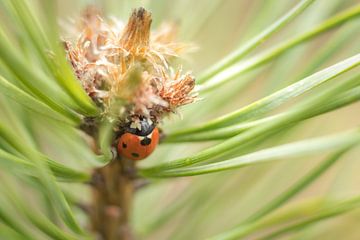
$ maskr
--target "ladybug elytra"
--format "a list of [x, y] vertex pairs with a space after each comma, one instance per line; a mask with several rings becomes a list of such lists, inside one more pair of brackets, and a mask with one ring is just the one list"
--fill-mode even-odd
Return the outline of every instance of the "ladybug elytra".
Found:
[[152, 122], [145, 118], [140, 118], [136, 125], [133, 121], [123, 128], [124, 132], [118, 139], [118, 154], [129, 159], [136, 160], [141, 160], [149, 156], [155, 149], [159, 141], [159, 130]]

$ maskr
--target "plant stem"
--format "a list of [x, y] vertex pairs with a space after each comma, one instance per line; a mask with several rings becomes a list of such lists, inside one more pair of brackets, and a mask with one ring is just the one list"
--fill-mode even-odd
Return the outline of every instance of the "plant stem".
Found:
[[134, 191], [134, 179], [132, 176], [135, 166], [133, 161], [124, 159], [116, 158], [104, 167], [95, 169], [93, 176], [93, 205], [91, 213], [91, 220], [92, 230], [98, 234], [100, 240], [130, 240], [134, 239], [131, 228], [129, 223]]

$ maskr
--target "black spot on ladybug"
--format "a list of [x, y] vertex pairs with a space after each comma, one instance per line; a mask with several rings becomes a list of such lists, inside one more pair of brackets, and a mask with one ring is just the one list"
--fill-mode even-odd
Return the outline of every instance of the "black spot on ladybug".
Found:
[[123, 143], [122, 142], [122, 147], [125, 148], [127, 148], [127, 144]]
[[139, 156], [139, 154], [137, 153], [131, 153], [132, 156], [136, 158], [140, 157]]
[[141, 145], [145, 146], [151, 144], [151, 138], [149, 138], [145, 137], [142, 141], [141, 139], [141, 143], [140, 141]]

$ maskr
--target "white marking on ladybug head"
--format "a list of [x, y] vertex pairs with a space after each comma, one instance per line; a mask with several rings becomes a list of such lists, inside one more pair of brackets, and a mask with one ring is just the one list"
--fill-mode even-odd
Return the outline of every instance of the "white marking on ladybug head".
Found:
[[141, 131], [141, 125], [139, 120], [137, 120], [133, 121], [130, 125], [130, 128], [135, 129], [139, 129], [137, 130]]
[[153, 125], [153, 121], [149, 118], [148, 117], [147, 121], [150, 126]]
[[152, 137], [153, 131], [148, 135], [146, 137], [151, 139]]

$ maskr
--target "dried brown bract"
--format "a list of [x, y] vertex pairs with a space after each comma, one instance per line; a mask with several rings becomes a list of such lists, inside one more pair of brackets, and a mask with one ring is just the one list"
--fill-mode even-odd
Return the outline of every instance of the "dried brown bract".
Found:
[[194, 78], [190, 73], [182, 74], [180, 69], [175, 71], [171, 66], [171, 60], [177, 57], [187, 49], [187, 45], [175, 42], [176, 26], [169, 24], [165, 24], [156, 31], [152, 32], [150, 30], [152, 20], [151, 14], [143, 8], [134, 10], [126, 25], [116, 20], [104, 20], [96, 8], [87, 8], [79, 25], [79, 36], [75, 42], [66, 42], [67, 55], [76, 75], [89, 95], [103, 110], [103, 114], [108, 117], [123, 118], [136, 115], [146, 116], [157, 121], [169, 112], [176, 112], [177, 107], [193, 102], [197, 95], [193, 91], [195, 84]]

